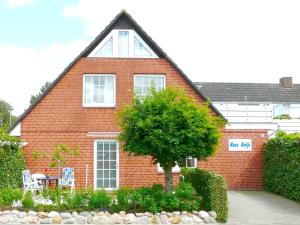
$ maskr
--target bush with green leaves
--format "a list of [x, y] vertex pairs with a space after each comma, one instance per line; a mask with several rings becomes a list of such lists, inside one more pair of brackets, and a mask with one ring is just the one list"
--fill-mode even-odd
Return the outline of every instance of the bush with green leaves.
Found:
[[227, 187], [225, 179], [221, 176], [212, 172], [203, 169], [193, 168], [184, 168], [180, 171], [184, 176], [184, 181], [192, 184], [198, 194], [203, 197], [202, 204], [201, 206], [207, 211], [213, 210], [217, 212], [217, 221], [222, 222], [226, 222], [228, 218], [228, 210], [227, 191]]
[[27, 191], [24, 196], [22, 200], [22, 205], [25, 210], [29, 210], [34, 208], [33, 194], [29, 191]]
[[66, 208], [79, 211], [89, 210], [91, 208], [90, 205], [90, 200], [92, 193], [92, 191], [88, 190], [77, 190], [77, 191], [73, 193], [69, 193], [68, 195], [64, 195], [65, 202], [64, 200], [64, 202], [66, 206]]
[[18, 201], [22, 199], [22, 190], [20, 189], [4, 188], [5, 189], [0, 189], [0, 207], [11, 207], [14, 201]]
[[13, 137], [6, 133], [4, 129], [0, 129], [0, 188], [6, 188], [8, 187], [13, 188], [17, 188], [22, 186], [22, 172], [25, 168], [25, 162], [23, 152], [20, 147], [21, 146], [20, 139]]
[[112, 200], [111, 198], [105, 190], [97, 190], [99, 191], [92, 192], [90, 197], [90, 201], [89, 204], [92, 209], [108, 210], [110, 207], [111, 202]]
[[283, 196], [296, 201], [300, 202], [300, 133], [291, 134], [287, 134], [283, 132], [278, 132], [275, 138], [269, 139], [266, 143], [264, 147], [264, 185], [266, 190]]

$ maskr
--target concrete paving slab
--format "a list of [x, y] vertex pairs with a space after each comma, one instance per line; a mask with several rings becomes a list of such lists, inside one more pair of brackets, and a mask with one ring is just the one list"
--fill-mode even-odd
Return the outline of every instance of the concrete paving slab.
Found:
[[270, 193], [262, 191], [229, 191], [228, 195], [229, 201], [229, 209], [230, 215], [229, 219], [228, 224], [259, 225], [300, 225], [300, 204], [277, 195]]

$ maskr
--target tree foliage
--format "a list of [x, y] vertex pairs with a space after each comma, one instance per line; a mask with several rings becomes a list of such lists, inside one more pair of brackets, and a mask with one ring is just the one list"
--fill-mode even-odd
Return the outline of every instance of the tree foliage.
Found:
[[45, 82], [44, 86], [43, 84], [42, 87], [40, 89], [39, 93], [35, 95], [31, 95], [30, 101], [30, 105], [32, 105], [45, 91], [50, 87], [51, 83], [52, 82]]
[[22, 182], [22, 172], [25, 167], [25, 162], [23, 152], [20, 147], [21, 145], [20, 140], [7, 134], [5, 128], [0, 128], [0, 189], [9, 187], [10, 188], [16, 188], [21, 186]]
[[16, 117], [10, 114], [12, 113], [13, 107], [8, 103], [3, 100], [0, 99], [0, 128], [3, 127], [7, 128], [16, 121]]
[[123, 142], [125, 151], [134, 155], [152, 156], [153, 163], [160, 163], [164, 170], [166, 175], [166, 185], [167, 191], [172, 191], [172, 168], [177, 164], [183, 164], [187, 157], [192, 157], [201, 160], [205, 159], [214, 154], [220, 137], [218, 126], [222, 124], [218, 118], [211, 115], [208, 106], [196, 104], [194, 100], [186, 95], [182, 89], [167, 88], [157, 93], [153, 88], [150, 94], [142, 98], [135, 97], [132, 105], [126, 106], [120, 113], [120, 125], [122, 129], [119, 139]]

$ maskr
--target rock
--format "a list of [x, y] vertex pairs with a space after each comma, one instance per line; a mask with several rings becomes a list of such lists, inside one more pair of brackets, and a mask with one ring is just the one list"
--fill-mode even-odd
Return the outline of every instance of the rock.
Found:
[[104, 215], [100, 216], [95, 216], [93, 219], [93, 223], [96, 224], [108, 224], [108, 217]]
[[135, 213], [136, 217], [139, 217], [144, 216], [144, 213]]
[[77, 217], [78, 215], [78, 213], [74, 211], [72, 213], [72, 217]]
[[19, 224], [20, 222], [17, 217], [14, 216], [9, 218], [9, 222], [7, 223], [14, 224]]
[[29, 217], [30, 219], [29, 220], [29, 224], [39, 224], [40, 222], [40, 218], [37, 216], [32, 216], [34, 217]]
[[90, 211], [90, 215], [95, 216], [96, 214], [96, 212], [94, 211]]
[[52, 223], [55, 224], [61, 224], [63, 220], [61, 216], [58, 214], [56, 215], [52, 218]]
[[79, 215], [79, 216], [83, 216], [86, 217], [90, 215], [91, 214], [87, 211], [82, 211], [84, 212], [80, 212]]
[[52, 222], [52, 218], [45, 218], [40, 220], [40, 224], [51, 224]]
[[9, 223], [10, 219], [10, 217], [8, 216], [1, 216], [0, 219], [0, 224], [5, 224]]
[[181, 215], [187, 215], [187, 211], [181, 211]]
[[93, 222], [93, 217], [94, 216], [91, 215], [87, 216], [87, 222], [88, 224], [92, 224]]
[[21, 219], [20, 222], [22, 224], [29, 224], [30, 217], [25, 217]]
[[139, 224], [150, 224], [150, 218], [147, 216], [143, 215], [143, 216], [137, 218], [136, 223]]
[[193, 213], [189, 212], [188, 211], [186, 215], [190, 217], [194, 216], [193, 215]]
[[161, 211], [161, 214], [166, 215], [168, 213], [165, 211]]
[[28, 216], [33, 217], [37, 215], [37, 212], [33, 211], [29, 211], [28, 214]]
[[72, 216], [70, 213], [66, 212], [62, 212], [61, 214], [60, 212], [60, 216], [61, 216], [63, 220], [71, 218]]
[[161, 222], [159, 216], [155, 215], [153, 217], [152, 215], [151, 222], [153, 224], [160, 224]]
[[216, 220], [213, 218], [209, 216], [207, 217], [205, 217], [204, 220], [205, 223], [216, 223]]
[[51, 218], [52, 218], [59, 215], [59, 213], [55, 211], [50, 211], [52, 212], [48, 213], [48, 217]]
[[199, 217], [203, 219], [210, 216], [209, 215], [206, 211], [200, 211], [199, 213]]
[[113, 214], [112, 214], [110, 218], [111, 222], [111, 223], [116, 224], [122, 224], [123, 220], [123, 217], [118, 214], [119, 213], [115, 213]]
[[87, 224], [87, 218], [84, 216], [77, 216], [75, 219], [75, 223], [78, 224]]
[[175, 211], [174, 210], [173, 215], [178, 215], [179, 217], [180, 213], [179, 211]]
[[126, 214], [126, 212], [124, 211], [120, 211], [119, 214], [120, 216], [124, 217]]
[[128, 213], [130, 214], [126, 214], [123, 218], [124, 225], [125, 224], [130, 224], [135, 223], [136, 219], [135, 215], [132, 213]]
[[107, 211], [104, 212], [107, 217], [110, 217], [112, 215]]
[[0, 212], [0, 216], [10, 215], [12, 213], [8, 210], [7, 210]]
[[16, 215], [21, 211], [17, 210], [13, 210], [9, 213], [12, 215]]
[[168, 212], [167, 215], [169, 218], [173, 216], [173, 213]]
[[192, 213], [192, 214], [197, 215], [198, 215], [198, 211], [193, 210]]
[[48, 213], [46, 212], [38, 212], [38, 214], [37, 214], [39, 218], [44, 219], [44, 218], [48, 218]]
[[181, 218], [182, 223], [185, 224], [192, 224], [194, 222], [192, 218], [186, 215], [183, 215]]
[[21, 219], [22, 218], [26, 217], [27, 215], [27, 213], [25, 212], [19, 212], [17, 215], [17, 217]]
[[96, 212], [96, 216], [105, 216], [105, 212], [101, 211], [97, 213]]
[[165, 214], [161, 214], [160, 217], [161, 224], [168, 224], [169, 223], [168, 216]]
[[149, 212], [145, 212], [144, 215], [150, 217], [154, 216], [153, 215], [153, 213]]
[[195, 215], [193, 215], [192, 218], [194, 222], [195, 223], [200, 224], [198, 223], [203, 223], [203, 220], [199, 217]]
[[217, 217], [217, 213], [214, 211], [209, 211], [209, 215], [213, 218], [216, 219]]
[[70, 218], [63, 220], [63, 224], [74, 224], [75, 222], [75, 218]]
[[172, 223], [173, 224], [177, 224], [181, 223], [181, 217], [177, 215], [173, 217], [170, 219], [171, 224]]

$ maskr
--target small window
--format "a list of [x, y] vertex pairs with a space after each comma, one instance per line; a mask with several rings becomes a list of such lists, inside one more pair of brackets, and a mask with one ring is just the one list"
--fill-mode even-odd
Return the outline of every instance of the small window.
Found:
[[118, 34], [119, 43], [118, 46], [118, 52], [120, 57], [128, 57], [129, 53], [129, 32], [127, 31], [119, 31]]
[[288, 104], [277, 104], [279, 105], [274, 105], [273, 108], [273, 117], [275, 117], [285, 114], [289, 115], [290, 113], [290, 105]]
[[83, 93], [83, 106], [92, 107], [110, 107], [115, 106], [115, 75], [85, 75], [84, 77], [83, 88], [84, 92]]
[[149, 94], [150, 89], [153, 87], [157, 90], [155, 91], [159, 91], [165, 88], [165, 76], [163, 75], [135, 75], [134, 80], [135, 94], [138, 96], [144, 96], [148, 94]]
[[151, 54], [139, 40], [135, 37], [134, 38], [134, 55], [140, 57], [149, 57], [153, 56]]
[[112, 57], [113, 55], [113, 37], [112, 37], [101, 47], [103, 48], [98, 49], [100, 50], [96, 52], [96, 55], [104, 57]]

